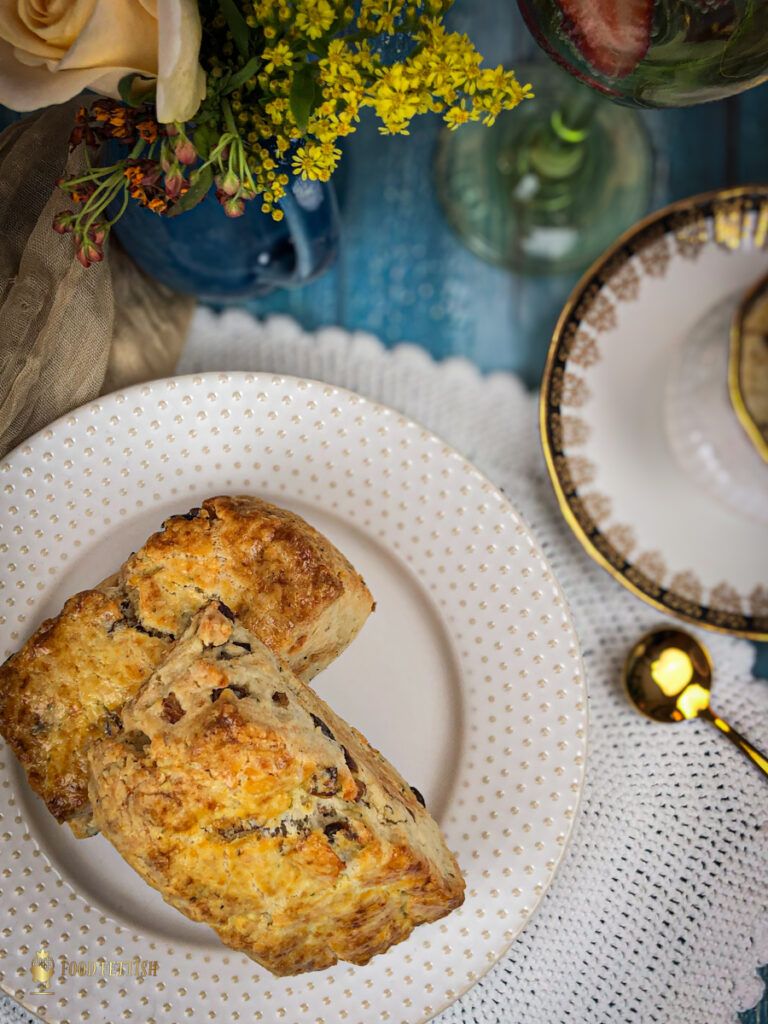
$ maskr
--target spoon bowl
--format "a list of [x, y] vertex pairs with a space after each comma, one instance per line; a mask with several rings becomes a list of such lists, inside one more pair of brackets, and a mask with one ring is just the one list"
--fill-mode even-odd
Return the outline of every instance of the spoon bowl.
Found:
[[712, 664], [708, 652], [694, 637], [682, 630], [671, 628], [662, 628], [650, 632], [641, 638], [630, 651], [625, 664], [623, 678], [629, 699], [641, 713], [658, 722], [677, 722], [696, 716], [708, 706], [712, 679]]
[[637, 641], [628, 654], [623, 671], [623, 682], [630, 701], [638, 711], [657, 722], [674, 723], [698, 717], [704, 718], [726, 735], [759, 768], [768, 776], [768, 759], [722, 719], [712, 711], [709, 704], [713, 673], [712, 664], [708, 651], [695, 637], [680, 629], [663, 627], [646, 634]]

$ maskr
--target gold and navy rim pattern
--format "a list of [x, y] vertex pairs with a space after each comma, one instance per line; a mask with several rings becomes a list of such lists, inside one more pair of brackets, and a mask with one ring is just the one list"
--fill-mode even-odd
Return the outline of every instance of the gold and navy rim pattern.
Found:
[[745, 397], [745, 390], [742, 382], [743, 358], [743, 338], [748, 316], [758, 296], [762, 295], [768, 285], [768, 275], [764, 275], [745, 295], [733, 324], [731, 331], [728, 372], [728, 383], [730, 399], [739, 421], [762, 458], [768, 463], [768, 443], [759, 425], [754, 418]]
[[622, 531], [631, 532], [627, 526], [604, 530], [600, 495], [585, 496], [582, 484], [589, 478], [579, 471], [579, 459], [568, 458], [566, 448], [582, 422], [571, 414], [582, 399], [578, 391], [585, 381], [567, 371], [574, 354], [584, 368], [599, 356], [590, 350], [579, 328], [584, 322], [598, 332], [612, 328], [616, 310], [601, 292], [604, 284], [618, 280], [617, 298], [636, 298], [639, 281], [632, 257], [638, 256], [642, 273], [663, 277], [670, 257], [665, 240], [669, 237], [680, 255], [695, 260], [703, 246], [713, 242], [730, 251], [738, 250], [746, 240], [755, 248], [768, 248], [768, 186], [755, 185], [709, 192], [670, 204], [631, 227], [590, 267], [573, 290], [556, 324], [543, 376], [540, 401], [540, 426], [544, 455], [560, 509], [585, 551], [616, 580], [657, 609], [699, 626], [757, 640], [768, 640], [768, 600], [760, 587], [746, 609], [731, 587], [722, 584], [723, 601], [716, 600], [718, 587], [709, 594], [709, 603], [703, 601], [700, 587], [689, 585], [692, 573], [678, 574], [667, 587], [654, 559], [655, 553], [634, 559]]

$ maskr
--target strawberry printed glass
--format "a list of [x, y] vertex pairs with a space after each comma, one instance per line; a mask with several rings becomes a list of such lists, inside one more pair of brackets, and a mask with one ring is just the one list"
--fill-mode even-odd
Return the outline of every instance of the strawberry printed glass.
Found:
[[650, 107], [681, 107], [724, 98], [768, 80], [768, 0], [580, 0], [519, 0], [520, 11], [537, 41], [555, 61], [586, 84], [621, 102]]
[[[647, 210], [652, 184], [652, 157], [648, 140], [638, 116], [626, 107], [680, 107], [722, 98], [768, 80], [768, 0], [519, 0], [520, 10], [535, 39], [560, 67], [538, 63], [517, 70], [519, 80], [531, 82], [535, 98], [500, 119], [492, 129], [470, 123], [442, 138], [436, 161], [436, 187], [448, 220], [465, 243], [481, 257], [522, 272], [543, 273], [583, 269]], [[607, 104], [599, 94], [617, 102]]]

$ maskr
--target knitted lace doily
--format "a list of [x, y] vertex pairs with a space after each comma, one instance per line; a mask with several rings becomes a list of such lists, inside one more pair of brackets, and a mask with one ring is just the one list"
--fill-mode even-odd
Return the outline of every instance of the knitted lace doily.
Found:
[[[406, 345], [387, 351], [372, 337], [331, 328], [308, 335], [287, 317], [258, 322], [236, 310], [220, 316], [199, 309], [178, 371], [259, 370], [311, 377], [353, 389], [404, 412], [454, 445], [502, 488], [531, 527], [567, 595], [579, 633], [590, 690], [589, 764], [581, 812], [565, 862], [534, 918], [507, 954], [473, 989], [437, 1019], [445, 1024], [725, 1024], [760, 998], [763, 986], [755, 969], [768, 961], [768, 783], [748, 762], [707, 723], [689, 722], [674, 728], [645, 721], [629, 707], [619, 682], [624, 657], [633, 640], [664, 618], [621, 587], [587, 557], [559, 515], [539, 445], [536, 401], [511, 374], [480, 375], [466, 360], [433, 361], [423, 350]], [[715, 708], [759, 747], [768, 748], [768, 686], [750, 673], [755, 650], [748, 642], [703, 632], [715, 663]], [[0, 1022], [31, 1020], [4, 999], [0, 1004]]]

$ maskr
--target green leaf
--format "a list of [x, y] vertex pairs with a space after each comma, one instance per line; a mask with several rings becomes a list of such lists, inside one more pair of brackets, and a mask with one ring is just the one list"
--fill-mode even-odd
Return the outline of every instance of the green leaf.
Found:
[[211, 150], [218, 140], [219, 132], [207, 125], [199, 125], [194, 132], [194, 144], [199, 154], [204, 161], [208, 159]]
[[129, 73], [118, 81], [118, 89], [121, 100], [128, 106], [137, 107], [153, 99], [156, 91], [156, 83], [154, 79], [146, 79], [135, 73]]
[[243, 68], [231, 76], [226, 86], [221, 92], [225, 95], [233, 91], [241, 86], [257, 72], [261, 66], [262, 62], [259, 57], [253, 57], [245, 64]]
[[238, 50], [243, 57], [248, 58], [250, 33], [247, 24], [234, 0], [219, 0], [219, 5], [224, 16]]
[[209, 166], [205, 166], [193, 172], [190, 178], [190, 188], [173, 206], [169, 212], [168, 216], [175, 216], [192, 208], [202, 201], [212, 185], [214, 177], [213, 168]]
[[289, 97], [292, 114], [302, 135], [306, 132], [310, 114], [316, 105], [318, 92], [312, 66], [308, 64], [302, 64], [294, 73]]

